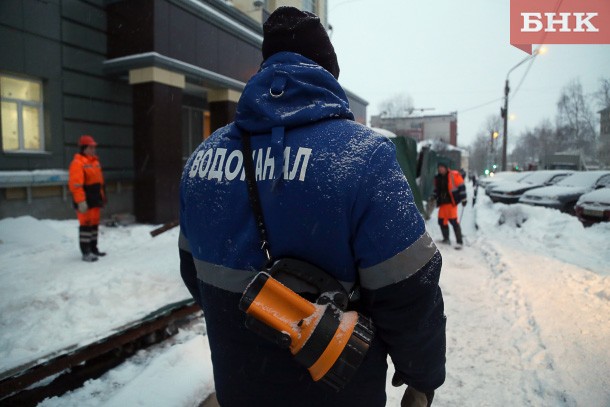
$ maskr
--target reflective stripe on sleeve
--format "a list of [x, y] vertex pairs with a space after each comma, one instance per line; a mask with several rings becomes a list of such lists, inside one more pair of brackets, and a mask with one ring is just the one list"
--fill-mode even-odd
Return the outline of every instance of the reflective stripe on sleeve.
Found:
[[[234, 269], [214, 264], [194, 258], [195, 265], [198, 279], [206, 283], [225, 290], [235, 293], [243, 293], [252, 280], [258, 273], [257, 271]], [[275, 277], [283, 284], [298, 293], [317, 293], [317, 290], [307, 283], [303, 281], [287, 275], [281, 274]], [[354, 283], [339, 281], [343, 286], [348, 293]]]
[[416, 242], [401, 252], [389, 259], [372, 267], [361, 269], [359, 271], [361, 284], [363, 288], [370, 289], [378, 289], [399, 282], [408, 278], [418, 271], [433, 257], [437, 250], [436, 246], [427, 232], [424, 232]]
[[197, 272], [198, 279], [206, 283], [221, 289], [235, 293], [243, 292], [258, 272], [252, 271], [234, 269], [210, 263], [194, 258], [194, 261]]
[[189, 244], [188, 240], [184, 234], [180, 231], [178, 243], [179, 249], [183, 250], [187, 252], [191, 253], [190, 245]]

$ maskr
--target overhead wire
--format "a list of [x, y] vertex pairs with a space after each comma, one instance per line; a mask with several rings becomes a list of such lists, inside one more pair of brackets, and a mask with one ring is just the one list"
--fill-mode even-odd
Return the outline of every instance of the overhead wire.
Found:
[[497, 98], [487, 102], [471, 107], [464, 109], [460, 109], [456, 111], [459, 113], [463, 113], [480, 108], [497, 102], [503, 99], [502, 96], [501, 98]]
[[[523, 83], [531, 68], [536, 58], [532, 58], [528, 66], [521, 79], [511, 97], [511, 99], [515, 97], [518, 91]], [[557, 0], [557, 1], [554, 12], [557, 13], [561, 6], [564, 0]], [[548, 33], [546, 30], [545, 30], [541, 39], [541, 44], [544, 44], [545, 39]]]
[[[511, 99], [515, 97], [520, 88], [524, 82], [536, 58], [532, 58], [518, 84], [513, 92], [512, 91]], [[504, 97], [500, 97], [490, 101], [465, 109], [458, 110], [458, 113], [462, 113], [477, 109], [488, 105], [504, 99]], [[564, 0], [557, 0], [555, 8], [555, 14], [559, 10]], [[547, 34], [545, 30], [541, 39], [541, 44], [543, 44]]]

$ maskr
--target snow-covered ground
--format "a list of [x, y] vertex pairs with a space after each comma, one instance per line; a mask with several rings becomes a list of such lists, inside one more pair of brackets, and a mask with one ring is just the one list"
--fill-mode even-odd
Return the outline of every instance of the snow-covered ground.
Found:
[[[441, 281], [448, 319], [447, 381], [436, 393], [434, 406], [610, 406], [610, 250], [610, 222], [584, 229], [576, 218], [552, 210], [516, 205], [493, 204], [481, 191], [476, 207], [467, 206], [462, 221], [467, 244], [462, 251], [440, 245], [444, 263]], [[107, 335], [114, 329], [161, 307], [189, 296], [178, 275], [177, 228], [153, 238], [148, 234], [155, 226], [101, 227], [100, 247], [110, 253], [95, 264], [82, 263], [77, 249], [77, 221], [38, 220], [28, 217], [0, 220], [0, 372], [75, 344], [83, 344]], [[180, 331], [172, 340], [140, 352], [112, 371], [61, 397], [46, 400], [42, 406], [196, 406], [214, 390], [204, 322]], [[402, 390], [387, 385], [388, 406], [399, 406]], [[428, 223], [429, 232], [438, 240], [441, 234], [434, 217]]]

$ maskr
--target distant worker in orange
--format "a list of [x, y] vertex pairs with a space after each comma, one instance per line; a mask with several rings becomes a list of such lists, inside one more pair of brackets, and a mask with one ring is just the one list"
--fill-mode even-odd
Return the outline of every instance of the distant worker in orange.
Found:
[[96, 153], [97, 144], [91, 135], [81, 135], [79, 142], [80, 152], [75, 154], [69, 169], [69, 188], [73, 196], [73, 202], [79, 222], [79, 235], [80, 249], [82, 253], [82, 260], [88, 262], [97, 261], [99, 256], [107, 254], [99, 251], [97, 246], [100, 217], [100, 209], [107, 203], [101, 166]]
[[463, 244], [463, 239], [461, 229], [458, 218], [458, 203], [462, 203], [463, 207], [467, 205], [467, 200], [466, 189], [462, 175], [458, 171], [449, 169], [447, 165], [443, 163], [438, 163], [438, 173], [435, 177], [434, 182], [434, 195], [438, 208], [438, 221], [442, 231], [443, 239], [441, 243], [450, 244], [449, 228], [448, 224], [451, 223], [456, 236], [457, 249], [461, 248]]

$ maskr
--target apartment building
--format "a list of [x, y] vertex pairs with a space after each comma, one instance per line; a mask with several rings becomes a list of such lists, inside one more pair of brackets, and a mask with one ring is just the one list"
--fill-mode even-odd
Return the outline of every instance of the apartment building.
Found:
[[412, 138], [418, 142], [426, 140], [435, 141], [440, 141], [457, 147], [457, 112], [440, 115], [428, 115], [412, 114], [401, 116], [373, 115], [371, 118], [371, 126], [382, 128], [389, 130], [400, 136], [404, 136]]
[[[134, 213], [139, 222], [162, 223], [176, 219], [178, 212], [178, 186], [182, 168], [191, 151], [212, 132], [233, 120], [237, 102], [246, 83], [261, 64], [262, 23], [271, 12], [281, 5], [291, 5], [318, 13], [326, 25], [328, 16], [326, 2], [318, 0], [289, 1], [155, 0], [0, 0], [0, 88], [1, 92], [0, 185], [0, 218], [27, 215], [38, 217], [69, 218], [73, 216], [66, 171], [75, 152], [80, 134], [92, 134], [99, 144], [98, 151], [106, 179], [109, 203], [105, 213]], [[364, 124], [367, 101], [347, 91], [353, 113]]]

